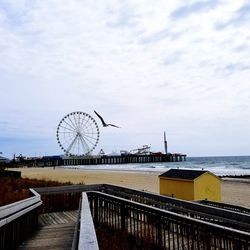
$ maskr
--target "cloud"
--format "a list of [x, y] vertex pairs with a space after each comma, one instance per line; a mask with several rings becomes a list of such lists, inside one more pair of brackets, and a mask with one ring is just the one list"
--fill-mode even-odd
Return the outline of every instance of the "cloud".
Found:
[[106, 23], [108, 27], [117, 28], [127, 27], [128, 28], [136, 25], [136, 15], [134, 12], [132, 7], [127, 4], [124, 3], [123, 5], [119, 6], [120, 7], [116, 10], [109, 9], [109, 14], [113, 17], [112, 20], [106, 22]]
[[142, 37], [141, 41], [140, 39], [140, 43], [144, 44], [157, 42], [166, 39], [173, 40], [177, 39], [182, 36], [181, 35], [185, 34], [185, 31], [182, 31], [178, 32], [174, 31], [174, 32], [170, 30], [162, 30], [144, 37]]
[[235, 47], [234, 49], [236, 52], [240, 52], [239, 53], [248, 51], [250, 49], [250, 45], [246, 44], [242, 44], [240, 45]]
[[[55, 130], [62, 117], [68, 113], [79, 110], [93, 115], [93, 109], [97, 110], [111, 121], [121, 124], [122, 130], [116, 131], [102, 129], [103, 144], [114, 145], [112, 149], [119, 148], [117, 137], [124, 138], [122, 144], [127, 145], [131, 143], [125, 139], [140, 133], [138, 145], [155, 141], [164, 129], [168, 130], [169, 136], [185, 134], [188, 141], [193, 141], [190, 131], [195, 121], [199, 121], [199, 129], [210, 123], [216, 124], [219, 117], [239, 120], [239, 127], [250, 121], [247, 114], [249, 107], [248, 87], [245, 82], [250, 76], [248, 68], [250, 62], [247, 56], [249, 35], [247, 27], [243, 25], [240, 30], [235, 26], [225, 29], [214, 29], [214, 25], [220, 20], [229, 20], [243, 5], [238, 2], [225, 0], [222, 5], [217, 1], [188, 1], [185, 5], [180, 1], [168, 1], [160, 0], [154, 3], [150, 0], [136, 1], [119, 1], [111, 0], [94, 2], [73, 0], [23, 1], [4, 1], [0, 9], [0, 68], [1, 102], [0, 109], [1, 123], [0, 138], [27, 138], [31, 141], [46, 139], [42, 146], [50, 148], [50, 152], [61, 152], [56, 143]], [[8, 144], [9, 153], [15, 145], [12, 139]], [[24, 141], [27, 152], [32, 153], [32, 147], [28, 150], [29, 145]], [[193, 145], [194, 150], [199, 153], [199, 145]], [[182, 147], [181, 136], [178, 136], [178, 145]], [[221, 123], [216, 128], [223, 131]], [[198, 135], [205, 131], [201, 130], [196, 133], [198, 139]], [[17, 140], [17, 144], [21, 147], [22, 142]], [[248, 133], [244, 126], [242, 133]], [[5, 151], [3, 142], [1, 151]], [[247, 12], [242, 12], [247, 19]], [[185, 128], [184, 124], [188, 124], [189, 129]]]
[[182, 51], [175, 51], [175, 52], [171, 54], [164, 60], [163, 64], [167, 66], [170, 65], [178, 63], [180, 63], [182, 57], [185, 53]]
[[224, 68], [224, 71], [227, 73], [231, 74], [236, 72], [239, 71], [243, 71], [250, 70], [250, 65], [246, 65], [239, 63], [229, 63], [231, 64], [227, 64]]
[[233, 13], [231, 17], [226, 21], [222, 22], [221, 21], [216, 23], [215, 26], [216, 29], [220, 30], [226, 28], [230, 26], [238, 26], [245, 25], [249, 26], [250, 16], [250, 4], [248, 3], [246, 3]]
[[195, 14], [211, 10], [215, 8], [215, 7], [219, 5], [219, 1], [217, 0], [210, 0], [206, 1], [198, 1], [191, 4], [186, 4], [174, 10], [170, 15], [171, 18], [174, 19], [180, 19], [185, 18], [193, 14]]

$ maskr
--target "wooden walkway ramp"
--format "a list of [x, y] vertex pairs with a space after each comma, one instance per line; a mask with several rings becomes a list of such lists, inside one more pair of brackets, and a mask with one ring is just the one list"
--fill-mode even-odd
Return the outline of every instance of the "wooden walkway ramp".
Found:
[[19, 250], [37, 250], [35, 249], [44, 250], [42, 249], [51, 250], [62, 250], [71, 249], [75, 225], [77, 218], [78, 212], [79, 211], [76, 210], [72, 211], [60, 212], [44, 214], [40, 215], [39, 219], [39, 223], [40, 227], [29, 239], [22, 243], [18, 249]]

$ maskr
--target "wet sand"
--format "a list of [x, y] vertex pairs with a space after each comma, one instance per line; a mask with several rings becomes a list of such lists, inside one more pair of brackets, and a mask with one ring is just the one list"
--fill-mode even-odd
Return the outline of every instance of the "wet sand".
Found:
[[[159, 183], [158, 176], [162, 172], [149, 172], [109, 170], [103, 170], [69, 169], [60, 167], [52, 168], [27, 168], [11, 169], [13, 170], [17, 170], [22, 172], [22, 178], [32, 178], [49, 180], [53, 180], [63, 182], [67, 182], [69, 181], [75, 184], [81, 183], [88, 184], [102, 184], [102, 183], [118, 185], [126, 187], [149, 191], [155, 193], [159, 193]], [[246, 207], [250, 208], [250, 198], [249, 194], [250, 186], [250, 179], [242, 179], [226, 178], [222, 182], [222, 202]]]

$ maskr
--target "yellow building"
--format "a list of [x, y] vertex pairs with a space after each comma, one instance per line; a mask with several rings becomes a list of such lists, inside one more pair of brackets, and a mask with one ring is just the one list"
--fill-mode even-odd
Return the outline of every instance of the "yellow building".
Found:
[[220, 202], [221, 200], [221, 181], [219, 177], [208, 171], [198, 170], [170, 169], [170, 170], [160, 175], [159, 176], [160, 190], [160, 194], [162, 195], [173, 196], [171, 197], [187, 200], [206, 200]]

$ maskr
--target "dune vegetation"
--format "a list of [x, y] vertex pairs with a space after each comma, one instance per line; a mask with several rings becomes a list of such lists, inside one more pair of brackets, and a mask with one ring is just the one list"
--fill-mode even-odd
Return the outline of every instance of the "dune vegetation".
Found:
[[0, 180], [1, 185], [0, 186], [0, 206], [2, 206], [30, 197], [30, 195], [29, 188], [42, 187], [57, 186], [68, 185], [72, 185], [72, 183], [70, 182], [66, 182], [64, 183], [56, 181], [41, 180], [35, 179], [23, 178], [5, 177], [1, 177]]

